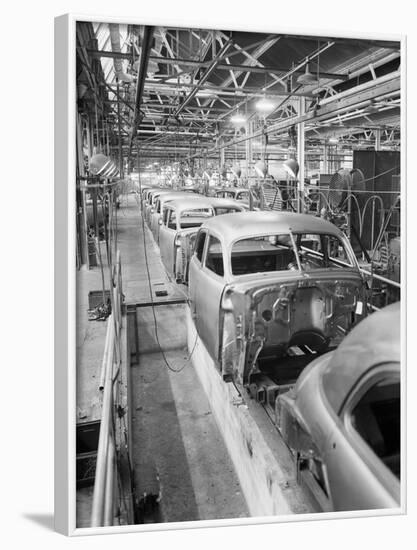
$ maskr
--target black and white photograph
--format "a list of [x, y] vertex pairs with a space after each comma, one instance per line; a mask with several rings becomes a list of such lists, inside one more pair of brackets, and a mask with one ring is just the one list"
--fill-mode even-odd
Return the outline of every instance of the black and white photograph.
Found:
[[401, 142], [402, 39], [304, 34], [272, 33], [118, 23], [88, 19], [75, 21], [74, 180], [76, 299], [76, 391], [75, 424], [76, 527], [82, 529], [136, 525], [148, 530], [165, 523], [179, 527], [209, 520], [275, 519], [345, 513], [401, 513], [403, 505], [401, 414], [402, 377], [401, 346], [402, 315], [401, 290], [403, 258]]

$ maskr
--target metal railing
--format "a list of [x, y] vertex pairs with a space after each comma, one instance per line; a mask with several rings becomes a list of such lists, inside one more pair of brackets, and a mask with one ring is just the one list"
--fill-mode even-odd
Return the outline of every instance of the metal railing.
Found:
[[103, 391], [102, 408], [93, 497], [91, 520], [92, 527], [113, 525], [114, 511], [114, 499], [116, 468], [116, 445], [114, 424], [115, 396], [115, 383], [119, 376], [122, 358], [121, 349], [122, 305], [123, 301], [120, 252], [117, 250], [116, 261], [112, 275], [113, 288], [111, 294], [112, 312], [107, 321], [107, 330], [99, 384], [99, 390]]

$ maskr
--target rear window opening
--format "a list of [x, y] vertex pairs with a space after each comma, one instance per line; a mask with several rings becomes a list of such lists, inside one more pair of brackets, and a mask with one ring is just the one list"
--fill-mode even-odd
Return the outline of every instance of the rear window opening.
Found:
[[184, 229], [196, 227], [200, 227], [207, 219], [213, 216], [213, 211], [209, 209], [195, 209], [197, 210], [182, 211], [180, 219], [180, 228]]
[[236, 213], [241, 211], [241, 210], [233, 208], [227, 208], [223, 207], [221, 208], [215, 208], [215, 210], [216, 216], [221, 215], [232, 213]]

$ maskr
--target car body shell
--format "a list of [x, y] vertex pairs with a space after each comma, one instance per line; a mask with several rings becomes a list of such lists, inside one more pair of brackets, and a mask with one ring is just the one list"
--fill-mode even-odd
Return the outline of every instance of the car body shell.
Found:
[[244, 203], [248, 205], [249, 203], [249, 196], [250, 192], [248, 188], [230, 187], [223, 187], [221, 188], [216, 188], [214, 192], [214, 196], [220, 198], [230, 198]]
[[155, 207], [157, 199], [162, 195], [168, 194], [173, 192], [171, 188], [163, 187], [165, 188], [160, 188], [150, 191], [147, 197], [147, 202], [145, 207], [143, 213], [145, 220], [150, 228], [150, 224], [152, 211]]
[[[274, 212], [245, 212], [218, 216], [205, 222], [199, 229], [199, 233], [216, 238], [220, 241], [223, 255], [224, 273], [221, 277], [206, 266], [207, 238], [201, 262], [193, 253], [189, 266], [189, 294], [191, 310], [195, 319], [197, 331], [214, 360], [218, 361], [224, 377], [246, 384], [249, 374], [256, 371], [258, 356], [281, 356], [293, 345], [305, 345], [316, 346], [318, 350], [328, 345], [331, 339], [340, 332], [339, 325], [347, 332], [356, 320], [357, 303], [365, 301], [365, 284], [352, 250], [344, 234], [332, 224], [321, 219], [306, 215]], [[320, 269], [309, 272], [286, 270], [238, 275], [232, 275], [231, 253], [234, 243], [241, 239], [271, 234], [288, 234], [288, 232], [321, 233], [333, 235], [339, 238], [351, 255], [352, 266], [341, 269]], [[225, 359], [224, 354], [225, 347], [233, 354]], [[270, 318], [264, 318], [266, 310]], [[337, 298], [341, 292], [344, 298]]]
[[398, 415], [395, 415], [396, 427], [392, 422], [389, 426], [391, 435], [395, 432], [399, 442], [400, 421], [399, 416], [400, 358], [400, 308], [397, 302], [361, 321], [351, 332], [334, 352], [330, 352], [316, 359], [302, 372], [293, 389], [279, 396], [276, 402], [276, 422], [285, 440], [299, 458], [299, 468], [304, 467], [311, 476], [311, 468], [317, 477], [317, 464], [320, 465], [319, 483], [330, 510], [361, 510], [399, 507], [400, 501], [400, 483], [399, 479], [400, 459], [399, 451], [382, 460], [370, 446], [375, 444], [381, 447], [382, 442], [380, 426], [368, 412], [365, 417], [367, 443], [355, 428], [352, 419], [352, 411], [366, 397], [365, 393], [383, 381], [392, 380], [396, 389], [389, 397], [398, 400]]
[[[210, 216], [214, 216], [214, 210], [210, 202], [201, 197], [184, 197], [168, 201], [164, 206], [163, 217], [160, 225], [159, 242], [161, 258], [169, 274], [173, 276], [177, 282], [185, 282], [188, 271], [188, 267], [189, 259], [198, 227], [181, 228], [179, 221], [183, 212], [201, 209], [208, 209]], [[175, 211], [177, 223], [175, 228], [170, 228], [166, 223], [166, 216], [169, 211]], [[201, 222], [205, 221], [202, 217]]]
[[154, 195], [158, 196], [163, 190], [162, 188], [158, 187], [153, 187], [145, 190], [142, 194], [142, 214], [145, 221], [147, 221], [148, 215], [152, 206], [153, 195]]
[[166, 190], [161, 193], [155, 197], [155, 204], [151, 208], [149, 212], [149, 226], [157, 243], [159, 240], [159, 235], [160, 225], [159, 221], [162, 217], [163, 208], [166, 202], [182, 198], [197, 199], [198, 201], [202, 197], [189, 192], [178, 191], [172, 190]]
[[141, 206], [143, 213], [145, 208], [145, 207], [148, 203], [149, 194], [152, 191], [160, 189], [154, 186], [145, 186], [141, 191]]

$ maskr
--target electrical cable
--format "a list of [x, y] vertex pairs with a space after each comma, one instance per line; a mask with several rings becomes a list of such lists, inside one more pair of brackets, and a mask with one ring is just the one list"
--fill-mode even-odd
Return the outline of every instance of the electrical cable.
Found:
[[361, 183], [364, 183], [375, 179], [379, 177], [395, 170], [399, 168], [401, 166], [397, 165], [387, 170], [369, 178], [362, 180], [361, 179]]
[[[160, 343], [158, 329], [158, 325], [155, 312], [155, 308], [153, 299], [152, 290], [151, 280], [148, 261], [146, 239], [144, 218], [141, 216], [142, 227], [143, 243], [144, 247], [145, 267], [146, 267], [148, 283], [153, 317], [155, 335], [158, 346], [163, 359], [166, 366], [171, 372], [178, 373], [182, 371], [189, 363], [191, 359], [197, 344], [198, 338], [197, 332], [193, 347], [186, 360], [184, 364], [181, 368], [177, 369], [173, 368], [170, 364]], [[139, 174], [139, 181], [140, 179], [140, 172]]]
[[[381, 230], [383, 226], [385, 217], [385, 211], [382, 198], [378, 195], [371, 195], [373, 196], [369, 197], [365, 203], [362, 214], [361, 219], [362, 217], [362, 225], [360, 229], [360, 237], [362, 237], [362, 233], [365, 221], [365, 217], [367, 206], [371, 204], [375, 204], [376, 201], [379, 201], [380, 205], [380, 211], [379, 209], [380, 219], [380, 225], [379, 229]], [[372, 245], [372, 249], [375, 239], [373, 239]], [[380, 231], [379, 231], [378, 236], [380, 232]]]

